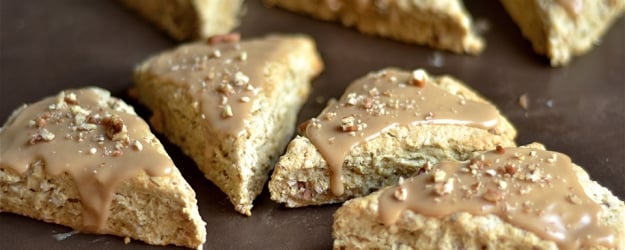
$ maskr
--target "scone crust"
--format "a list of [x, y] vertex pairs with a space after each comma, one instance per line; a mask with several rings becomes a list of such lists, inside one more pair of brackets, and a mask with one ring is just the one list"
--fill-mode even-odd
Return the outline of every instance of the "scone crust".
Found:
[[625, 0], [596, 1], [590, 0], [581, 0], [571, 1], [581, 3], [581, 9], [575, 14], [561, 4], [565, 1], [547, 0], [502, 0], [501, 2], [512, 18], [519, 26], [524, 36], [531, 42], [534, 49], [537, 53], [545, 55], [549, 58], [552, 66], [562, 66], [567, 64], [571, 61], [572, 57], [584, 54], [600, 42], [602, 36], [608, 29], [625, 11]]
[[[290, 142], [286, 152], [277, 163], [269, 183], [269, 190], [273, 201], [284, 203], [288, 207], [297, 207], [341, 202], [354, 197], [362, 196], [388, 185], [394, 184], [400, 176], [406, 177], [415, 173], [427, 162], [432, 164], [444, 159], [465, 160], [474, 152], [493, 149], [498, 145], [507, 147], [514, 146], [515, 130], [505, 117], [500, 116], [497, 126], [490, 131], [474, 127], [450, 125], [425, 125], [399, 126], [388, 130], [374, 139], [355, 146], [346, 159], [342, 167], [342, 175], [345, 191], [342, 195], [334, 195], [330, 190], [330, 171], [326, 161], [307, 137], [298, 136]], [[468, 100], [489, 103], [455, 78], [447, 76], [435, 77], [430, 76], [432, 83], [453, 94], [463, 96]]]
[[[519, 228], [504, 221], [495, 215], [477, 216], [464, 212], [460, 212], [439, 218], [425, 216], [406, 209], [396, 223], [387, 227], [378, 218], [378, 198], [384, 190], [380, 190], [368, 196], [354, 199], [346, 202], [334, 215], [333, 233], [334, 243], [334, 249], [455, 249], [459, 248], [470, 249], [559, 249], [555, 242], [544, 240], [533, 233]], [[594, 201], [601, 206], [602, 211], [599, 223], [615, 231], [615, 243], [616, 249], [625, 249], [625, 203], [613, 195], [610, 191], [594, 181], [590, 180], [589, 176], [580, 166], [573, 164], [573, 169], [587, 195]], [[532, 144], [528, 147], [544, 149], [541, 144]], [[599, 246], [595, 246], [587, 249], [606, 249]]]
[[242, 135], [234, 136], [219, 130], [202, 121], [199, 111], [192, 108], [192, 103], [197, 102], [186, 90], [173, 82], [153, 72], [151, 68], [152, 61], [165, 56], [167, 52], [149, 59], [135, 70], [135, 92], [140, 101], [153, 111], [153, 116], [150, 122], [156, 130], [166, 135], [169, 140], [181, 147], [186, 154], [192, 157], [205, 176], [226, 193], [238, 212], [251, 216], [252, 201], [261, 192], [278, 157], [282, 153], [293, 133], [298, 112], [310, 93], [310, 79], [321, 71], [323, 65], [314, 43], [309, 37], [301, 35], [272, 35], [255, 41], [271, 38], [280, 40], [280, 50], [289, 52], [278, 60], [265, 63], [262, 70], [270, 73], [257, 85], [262, 87], [252, 115], [243, 120], [244, 128]]
[[140, 0], [117, 0], [135, 12], [167, 33], [175, 39], [181, 41], [227, 33], [236, 27], [239, 22], [238, 18], [243, 4], [243, 0]]
[[[144, 173], [123, 183], [119, 186], [111, 204], [110, 214], [106, 223], [107, 231], [105, 233], [122, 237], [127, 237], [154, 245], [174, 245], [200, 249], [205, 241], [206, 235], [205, 225], [199, 214], [194, 191], [184, 180], [177, 169], [170, 177], [151, 177]], [[83, 223], [83, 208], [77, 186], [71, 176], [65, 174], [58, 176], [51, 176], [44, 171], [45, 166], [32, 166], [30, 171], [23, 175], [7, 169], [0, 169], [0, 212], [8, 212], [18, 214], [51, 223], [67, 226], [79, 231], [85, 230]]]
[[265, 4], [278, 6], [288, 10], [305, 14], [327, 21], [338, 21], [348, 27], [353, 27], [366, 34], [392, 38], [404, 42], [425, 45], [458, 53], [479, 54], [485, 46], [483, 39], [473, 31], [471, 18], [465, 9], [462, 2], [457, 0], [427, 0], [389, 1], [315, 0], [306, 1], [280, 0], [265, 0]]
[[[195, 193], [176, 168], [172, 168], [171, 175], [158, 177], [150, 176], [144, 172], [121, 183], [117, 188], [110, 206], [109, 214], [105, 227], [105, 233], [134, 239], [155, 245], [175, 245], [198, 249], [205, 243], [206, 232], [205, 225], [199, 214]], [[77, 184], [67, 172], [54, 176], [45, 171], [45, 162], [33, 160], [26, 173], [20, 174], [10, 168], [0, 168], [0, 212], [10, 212], [49, 222], [67, 226], [79, 231], [88, 231], [83, 222], [84, 210]], [[109, 92], [98, 88], [89, 88], [101, 96], [103, 103], [107, 103], [111, 98]], [[135, 115], [133, 108], [118, 100], [119, 109]], [[7, 126], [24, 110], [24, 106], [14, 112], [5, 125]], [[154, 142], [160, 144], [155, 137]], [[166, 154], [163, 148], [162, 153]]]

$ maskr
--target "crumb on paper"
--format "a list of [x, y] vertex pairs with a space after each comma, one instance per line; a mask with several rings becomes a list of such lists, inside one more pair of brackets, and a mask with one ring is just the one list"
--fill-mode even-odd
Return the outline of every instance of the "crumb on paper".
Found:
[[528, 95], [525, 93], [519, 97], [518, 102], [521, 107], [522, 108], [526, 111], [528, 110], [529, 106], [529, 102]]
[[429, 64], [435, 67], [440, 67], [444, 66], [444, 58], [441, 52], [436, 51], [432, 53], [432, 54], [428, 59]]
[[78, 231], [74, 230], [69, 232], [63, 233], [57, 233], [52, 235], [52, 236], [55, 240], [60, 241], [64, 240], [78, 233]]
[[327, 99], [323, 96], [319, 96], [315, 97], [315, 102], [318, 104], [323, 104], [326, 100]]
[[124, 244], [129, 244], [131, 241], [132, 240], [128, 237], [125, 237], [124, 240]]
[[488, 19], [484, 18], [477, 18], [474, 23], [474, 29], [476, 33], [482, 35], [491, 30], [491, 23]]

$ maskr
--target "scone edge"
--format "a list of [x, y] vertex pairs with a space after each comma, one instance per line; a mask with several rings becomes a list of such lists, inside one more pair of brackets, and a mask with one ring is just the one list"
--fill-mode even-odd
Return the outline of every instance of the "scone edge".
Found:
[[199, 121], [199, 111], [191, 108], [189, 104], [195, 101], [181, 88], [176, 87], [167, 79], [162, 79], [150, 72], [150, 60], [156, 60], [159, 55], [153, 56], [135, 69], [135, 86], [133, 91], [141, 102], [153, 111], [153, 118], [149, 120], [154, 129], [164, 134], [194, 160], [205, 176], [226, 193], [238, 212], [250, 216], [253, 199], [261, 192], [275, 161], [286, 145], [294, 130], [297, 113], [309, 95], [311, 78], [320, 73], [324, 66], [313, 40], [306, 35], [270, 35], [266, 37], [281, 36], [288, 40], [282, 49], [289, 49], [289, 56], [282, 61], [267, 63], [264, 68], [270, 73], [270, 77], [264, 80], [261, 94], [255, 105], [253, 116], [245, 121], [245, 127], [242, 136], [227, 135], [213, 129]]

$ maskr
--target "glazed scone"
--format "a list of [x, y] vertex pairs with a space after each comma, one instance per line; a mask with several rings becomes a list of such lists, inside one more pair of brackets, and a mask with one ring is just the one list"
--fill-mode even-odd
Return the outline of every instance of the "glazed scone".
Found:
[[64, 225], [82, 232], [118, 235], [157, 245], [176, 245], [199, 249], [205, 241], [206, 232], [205, 225], [199, 214], [194, 191], [184, 179], [156, 137], [151, 133], [147, 123], [137, 116], [132, 108], [119, 99], [110, 96], [109, 91], [93, 87], [73, 90], [67, 90], [33, 104], [25, 105], [14, 112], [0, 131], [0, 212], [14, 213], [53, 223]]
[[344, 26], [353, 27], [366, 34], [390, 38], [404, 42], [430, 46], [434, 48], [447, 50], [459, 53], [478, 54], [483, 50], [485, 43], [481, 37], [474, 32], [471, 17], [460, 0], [415, 0], [365, 1], [343, 0], [265, 0], [265, 4], [278, 6], [288, 10], [305, 14], [324, 20], [341, 22]]
[[166, 135], [169, 140], [181, 147], [186, 154], [192, 157], [205, 176], [226, 193], [238, 212], [251, 216], [252, 202], [262, 190], [275, 161], [283, 151], [294, 130], [297, 113], [309, 94], [311, 78], [320, 73], [323, 66], [312, 39], [302, 35], [275, 35], [239, 42], [236, 35], [231, 34], [184, 45], [150, 58], [136, 68], [134, 95], [154, 112], [151, 123], [156, 130]]
[[502, 148], [479, 155], [466, 162], [445, 162], [433, 170], [411, 178], [367, 196], [348, 201], [334, 213], [333, 236], [335, 249], [582, 249], [625, 249], [625, 204], [608, 190], [589, 178], [588, 174], [565, 155], [545, 150], [539, 143], [523, 148]]
[[365, 195], [385, 186], [395, 184], [400, 176], [409, 176], [443, 159], [465, 160], [473, 152], [486, 150], [497, 145], [514, 146], [515, 129], [499, 112], [494, 106], [457, 80], [448, 76], [432, 77], [423, 70], [416, 70], [412, 72], [389, 68], [370, 73], [352, 83], [338, 102], [331, 102], [320, 115], [300, 127], [302, 135], [291, 141], [286, 152], [277, 163], [269, 183], [271, 199], [290, 207], [296, 207], [341, 202], [351, 198]]
[[537, 53], [545, 55], [550, 59], [552, 66], [560, 66], [568, 64], [572, 57], [586, 53], [594, 46], [600, 42], [602, 36], [611, 25], [625, 11], [625, 0], [607, 0], [603, 1], [587, 0], [500, 0], [512, 18], [519, 26], [524, 36], [531, 42], [534, 49]]
[[228, 33], [238, 25], [239, 21], [239, 17], [243, 4], [243, 0], [117, 0], [161, 29], [177, 40], [187, 40]]

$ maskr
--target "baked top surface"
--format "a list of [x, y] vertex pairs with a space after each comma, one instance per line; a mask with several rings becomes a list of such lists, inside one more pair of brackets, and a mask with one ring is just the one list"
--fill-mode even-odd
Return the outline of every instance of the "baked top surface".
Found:
[[[145, 89], [154, 92], [157, 84], [169, 85], [186, 90], [192, 101], [191, 105], [197, 109], [201, 120], [205, 120], [205, 126], [209, 126], [222, 133], [234, 136], [241, 136], [245, 127], [245, 121], [253, 119], [255, 115], [254, 104], [261, 94], [269, 95], [272, 91], [279, 91], [280, 82], [276, 83], [272, 82], [274, 75], [269, 74], [271, 65], [280, 65], [285, 68], [289, 67], [289, 59], [293, 57], [297, 48], [305, 48], [311, 40], [306, 36], [298, 35], [270, 35], [257, 39], [240, 41], [236, 35], [215, 36], [213, 40], [187, 43], [149, 58], [134, 74], [154, 76], [153, 81], [139, 80], [138, 85], [149, 85]], [[307, 60], [313, 61], [313, 58], [301, 58], [302, 61]]]
[[[424, 249], [436, 249], [440, 245], [444, 249], [455, 249], [459, 244], [468, 249], [516, 249], [520, 248], [551, 249], [578, 249], [580, 245], [590, 249], [605, 249], [606, 244], [618, 249], [623, 249], [623, 231], [625, 203], [612, 195], [609, 191], [590, 179], [583, 169], [561, 153], [545, 150], [541, 144], [533, 143], [522, 148], [499, 148], [477, 156], [466, 162], [442, 162], [437, 166], [416, 176], [403, 180], [398, 184], [367, 196], [348, 201], [336, 212], [334, 225], [335, 249], [346, 248], [373, 248], [377, 246], [398, 245], [420, 246]], [[559, 222], [568, 226], [558, 227]], [[573, 235], [580, 232], [584, 237]]]
[[[365, 36], [334, 23], [323, 22], [277, 9], [267, 9], [258, 1], [248, 1], [248, 11], [240, 28], [244, 38], [279, 32], [300, 32], [312, 35], [316, 40], [327, 67], [320, 77], [313, 81], [313, 91], [299, 118], [303, 121], [319, 113], [329, 97], [340, 97], [348, 83], [368, 72], [389, 66], [397, 66], [405, 69], [424, 68], [433, 74], [450, 74], [465, 82], [497, 105], [519, 131], [518, 145], [540, 140], [550, 149], [568, 154], [596, 180], [620, 198], [625, 200], [625, 190], [621, 184], [625, 171], [622, 164], [625, 160], [625, 80], [622, 70], [625, 66], [625, 21], [621, 18], [606, 35], [599, 46], [562, 69], [551, 69], [547, 60], [536, 54], [500, 5], [491, 1], [468, 1], [466, 6], [476, 20], [487, 19], [491, 27], [485, 35], [488, 44], [483, 54], [477, 57], [453, 55], [423, 47], [406, 45], [389, 40]], [[104, 87], [134, 105], [138, 104], [124, 94], [131, 84], [133, 66], [153, 54], [174, 46], [175, 42], [112, 1], [94, 1], [78, 4], [68, 1], [33, 3], [9, 0], [0, 10], [2, 35], [0, 41], [0, 120], [5, 121], [13, 110], [23, 103], [36, 101], [64, 89], [92, 85]], [[206, 249], [250, 248], [329, 249], [332, 244], [331, 232], [332, 214], [338, 206], [327, 206], [298, 209], [286, 209], [271, 201], [266, 191], [256, 200], [252, 218], [245, 218], [234, 211], [223, 193], [203, 177], [192, 161], [179, 150], [160, 137], [176, 164], [198, 194], [200, 213], [209, 226]], [[117, 237], [79, 234], [62, 241], [55, 240], [52, 235], [72, 231], [67, 228], [37, 221], [11, 214], [0, 213], [0, 245], [10, 248], [20, 247], [35, 249], [45, 246], [49, 249], [100, 249], [151, 248], [145, 244], [133, 241], [127, 246]], [[518, 104], [519, 95], [528, 94], [530, 106], [527, 114]], [[137, 112], [144, 118], [149, 118], [149, 112], [137, 105]]]

